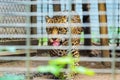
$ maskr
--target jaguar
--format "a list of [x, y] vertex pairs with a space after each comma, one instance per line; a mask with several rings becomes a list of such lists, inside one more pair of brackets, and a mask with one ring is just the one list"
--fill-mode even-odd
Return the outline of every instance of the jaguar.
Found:
[[[47, 26], [46, 28], [47, 34], [56, 35], [61, 34], [68, 35], [71, 33], [72, 34], [76, 34], [74, 35], [78, 34], [82, 34], [81, 33], [83, 30], [81, 26], [73, 26], [75, 25], [68, 27], [63, 27], [67, 25], [64, 24], [68, 24], [69, 22], [72, 23], [81, 23], [81, 20], [79, 15], [71, 15], [70, 19], [69, 21], [69, 16], [61, 15], [63, 16], [54, 16], [52, 17], [46, 16], [46, 24], [50, 24], [50, 23], [54, 24], [61, 23], [59, 24], [63, 23], [64, 25], [56, 26], [57, 25], [53, 26], [55, 25], [51, 26]], [[48, 43], [48, 45], [53, 46], [68, 46], [69, 44], [69, 38], [65, 38], [61, 37], [63, 38], [49, 38]], [[67, 50], [59, 49], [53, 49], [49, 51], [49, 52], [52, 57], [54, 56], [59, 57], [65, 56], [69, 53], [68, 52]], [[80, 38], [76, 37], [78, 38], [71, 38], [71, 45], [74, 46], [79, 46], [80, 44]], [[78, 58], [80, 57], [80, 53], [78, 49], [73, 49], [70, 51], [73, 57]], [[75, 65], [79, 65], [77, 62]], [[69, 28], [71, 32], [69, 33]]]

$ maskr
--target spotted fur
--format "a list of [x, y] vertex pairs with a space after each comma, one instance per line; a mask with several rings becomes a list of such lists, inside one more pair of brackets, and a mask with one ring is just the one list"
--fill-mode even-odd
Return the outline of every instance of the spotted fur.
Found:
[[[69, 31], [68, 27], [62, 27], [54, 26], [50, 26], [46, 28], [48, 34], [56, 34], [54, 35], [59, 34], [68, 34], [69, 33], [68, 29]], [[67, 25], [68, 21], [68, 17], [66, 16], [54, 16], [52, 17], [46, 16], [46, 22], [47, 24], [52, 23], [66, 23]], [[56, 57], [60, 56], [58, 57], [65, 56], [66, 56], [68, 52], [66, 51], [68, 50], [57, 49], [54, 49], [50, 50], [50, 55], [53, 56], [58, 56]], [[61, 45], [64, 46], [68, 46], [68, 44], [69, 40], [66, 38], [61, 38], [63, 39], [57, 38], [50, 38], [49, 41], [49, 45], [53, 46], [52, 45], [52, 42], [55, 41], [53, 40], [60, 41], [60, 47]], [[80, 26], [76, 27], [72, 26], [71, 29], [71, 34], [81, 34], [82, 30], [82, 28]], [[73, 23], [81, 23], [80, 16], [78, 15], [73, 15], [75, 16], [71, 16], [71, 18], [70, 22]], [[80, 38], [72, 38], [71, 41], [72, 46], [79, 46], [80, 44]], [[79, 50], [75, 49], [71, 51], [74, 58], [75, 57], [79, 57], [80, 53], [79, 54]]]

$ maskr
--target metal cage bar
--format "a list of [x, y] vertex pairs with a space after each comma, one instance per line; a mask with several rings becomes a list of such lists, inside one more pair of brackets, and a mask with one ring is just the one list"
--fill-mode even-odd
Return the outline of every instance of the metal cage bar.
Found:
[[[36, 62], [34, 61], [41, 63], [40, 61], [47, 61], [58, 58], [59, 57], [54, 57], [52, 58], [48, 56], [46, 57], [39, 56], [35, 55], [36, 56], [31, 56], [31, 50], [36, 50], [32, 52], [35, 52], [37, 50], [42, 50], [61, 49], [66, 50], [66, 49], [70, 51], [71, 49], [88, 50], [108, 50], [112, 51], [111, 53], [112, 57], [103, 57], [99, 55], [100, 56], [94, 57], [82, 57], [81, 55], [80, 61], [83, 62], [108, 62], [112, 63], [112, 67], [107, 69], [100, 69], [93, 68], [93, 70], [97, 73], [111, 73], [112, 75], [112, 80], [115, 80], [115, 75], [116, 73], [120, 73], [120, 69], [116, 68], [115, 64], [116, 62], [120, 62], [120, 58], [115, 55], [118, 54], [114, 51], [118, 50], [120, 50], [120, 46], [116, 46], [116, 41], [115, 43], [116, 38], [120, 39], [120, 34], [116, 34], [117, 29], [119, 31], [116, 26], [120, 27], [119, 17], [117, 16], [120, 16], [119, 9], [120, 0], [111, 0], [111, 2], [108, 0], [96, 0], [98, 1], [93, 0], [89, 0], [89, 2], [87, 2], [87, 0], [82, 2], [81, 0], [71, 0], [67, 3], [63, 3], [59, 1], [41, 0], [17, 0], [19, 1], [13, 0], [0, 0], [0, 38], [2, 40], [1, 38], [19, 38], [17, 39], [23, 38], [26, 40], [24, 45], [14, 45], [11, 43], [10, 45], [6, 44], [5, 45], [1, 44], [0, 45], [0, 49], [6, 49], [12, 47], [13, 47], [19, 51], [14, 52], [10, 52], [8, 51], [4, 52], [0, 52], [0, 61], [9, 61], [7, 60], [14, 61], [21, 61], [26, 62], [26, 66], [24, 67], [11, 67], [9, 68], [0, 66], [0, 74], [1, 72], [16, 73], [14, 74], [22, 73], [26, 73], [23, 75], [27, 76], [26, 80], [30, 80], [31, 75], [32, 71], [33, 73], [37, 71], [36, 67], [32, 67], [31, 62]], [[70, 13], [71, 9], [71, 4], [79, 5], [79, 6], [83, 4], [89, 4], [87, 3], [91, 3], [90, 7], [91, 5], [90, 11], [83, 11], [81, 14], [80, 10], [75, 10], [79, 13], [80, 17], [82, 17], [88, 15], [90, 16], [90, 20], [92, 20], [94, 20], [89, 23], [70, 23], [71, 14], [72, 15], [76, 15], [76, 13]], [[97, 36], [93, 36], [91, 33], [92, 37], [88, 34], [89, 35], [75, 35], [71, 34], [71, 32], [70, 27], [73, 26], [78, 27], [76, 26], [81, 26], [85, 28], [87, 26], [91, 26], [91, 31], [96, 33], [95, 30], [97, 28], [106, 26], [107, 24], [108, 28], [108, 34], [98, 34]], [[71, 40], [70, 38], [76, 38], [74, 37], [85, 38], [90, 38], [99, 40], [101, 38], [106, 38], [110, 39], [113, 43], [109, 43], [108, 45], [100, 45], [100, 43], [97, 44], [97, 46], [93, 45], [89, 46], [82, 45], [82, 42], [80, 46], [72, 46], [71, 44]], [[57, 47], [46, 45], [38, 45], [38, 41], [36, 45], [31, 45], [31, 39], [33, 38], [39, 40], [39, 39], [46, 38], [69, 38], [69, 44], [68, 46], [57, 46]], [[48, 15], [52, 15], [50, 16], [59, 15], [69, 15], [68, 23], [62, 24], [56, 23], [46, 24], [45, 21], [45, 16]], [[46, 26], [48, 27], [52, 26], [61, 27], [69, 27], [69, 34], [61, 35], [63, 34], [55, 35], [48, 35], [45, 30]], [[8, 34], [10, 33], [5, 34], [1, 34], [1, 31], [6, 32], [10, 29], [4, 30], [6, 28], [12, 28], [18, 29], [22, 28], [26, 29], [21, 33], [25, 33], [21, 35], [19, 30], [15, 30], [19, 32], [20, 33]], [[93, 12], [95, 8], [96, 10], [94, 11], [97, 11], [98, 6], [92, 6], [99, 3], [102, 3], [100, 4], [106, 3], [106, 9], [108, 10], [104, 11]], [[98, 18], [98, 17], [93, 18], [93, 16], [99, 16], [100, 15], [106, 15], [107, 17], [108, 22], [98, 22], [97, 24]], [[61, 6], [61, 11], [54, 12], [53, 7], [51, 8], [49, 7], [55, 4], [57, 4], [61, 5]], [[20, 52], [20, 50], [24, 50], [22, 52], [27, 54], [24, 56], [5, 56], [9, 54], [8, 53], [16, 55], [16, 54]], [[37, 5], [37, 9], [38, 8], [37, 12], [30, 12], [30, 6], [33, 5]], [[36, 16], [38, 20], [37, 21], [36, 23], [31, 23], [30, 18], [32, 16]], [[31, 28], [37, 28], [38, 33], [36, 34], [31, 34]], [[15, 5], [6, 7], [3, 8], [2, 5]], [[62, 9], [63, 8], [70, 10], [67, 12], [63, 12], [64, 9]], [[48, 7], [43, 8], [43, 5], [47, 5]], [[46, 9], [47, 10], [46, 12], [42, 11], [42, 10]], [[23, 5], [25, 6], [21, 8], [20, 6]], [[21, 18], [16, 16], [23, 16]], [[7, 20], [9, 21], [3, 21], [3, 19]], [[82, 7], [79, 7], [81, 10], [82, 10]], [[9, 30], [14, 32], [16, 32], [13, 30]], [[42, 52], [41, 52], [37, 54], [42, 54]], [[66, 72], [69, 69], [65, 69]], [[6, 16], [11, 16], [10, 18]], [[74, 7], [77, 9], [78, 7]], [[13, 17], [15, 16], [18, 18]], [[108, 26], [112, 25], [111, 26], [111, 27]], [[117, 7], [115, 6], [118, 5]], [[23, 21], [21, 20], [24, 19]]]

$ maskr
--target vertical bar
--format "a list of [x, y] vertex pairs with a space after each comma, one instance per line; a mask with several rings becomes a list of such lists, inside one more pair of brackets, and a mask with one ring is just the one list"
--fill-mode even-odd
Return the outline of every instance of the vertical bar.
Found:
[[[112, 33], [113, 37], [112, 35], [113, 44], [117, 44], [116, 43], [116, 39], [117, 35], [115, 31], [116, 30], [115, 23], [116, 20], [115, 19], [116, 12], [115, 14], [116, 10], [115, 6], [116, 4], [115, 5], [116, 1], [117, 0], [114, 0], [112, 1], [113, 5], [112, 3], [113, 6], [112, 15], [113, 29], [113, 35]], [[115, 51], [116, 50], [116, 46], [114, 45], [112, 47], [112, 54], [111, 52], [112, 56], [112, 63], [111, 61], [112, 65], [112, 79], [110, 80], [116, 80], [115, 74], [116, 72], [115, 68], [115, 64], [116, 60], [115, 62], [116, 58]]]
[[72, 4], [72, 11], [76, 11], [75, 7], [77, 6], [74, 4]]
[[[42, 24], [41, 20], [42, 20], [41, 16], [38, 16], [37, 14], [37, 34], [41, 34], [42, 33], [41, 30], [41, 22]], [[41, 3], [42, 1], [41, 0], [37, 0], [37, 12], [38, 14], [41, 13], [41, 9], [42, 5]], [[37, 45], [41, 46], [42, 45], [41, 42], [41, 37], [39, 40], [39, 44]]]
[[[117, 41], [117, 46], [119, 46], [120, 44], [119, 34], [120, 32], [120, 22], [119, 24], [120, 20], [120, 13], [119, 15], [120, 9], [120, 1], [118, 0], [118, 28], [117, 32], [118, 36]], [[119, 49], [118, 51], [120, 51]]]
[[[68, 54], [71, 54], [72, 45], [71, 41], [72, 37], [71, 32], [71, 24], [70, 26], [71, 22], [71, 16], [72, 4], [72, 0], [68, 0], [68, 32], [69, 36], [68, 34], [69, 38], [68, 45], [69, 45]], [[68, 79], [71, 80], [71, 75], [70, 76], [69, 74], [72, 74], [69, 72], [71, 72], [70, 67], [69, 69], [70, 65], [68, 65], [68, 72]]]
[[[54, 8], [53, 6], [53, 11], [61, 11], [61, 7], [60, 6], [62, 5], [58, 4], [53, 4]], [[60, 1], [58, 0], [53, 0], [53, 2], [56, 1]]]
[[72, 0], [68, 0], [68, 27], [69, 39], [69, 43], [68, 41], [69, 48], [68, 53], [71, 53], [72, 46], [71, 39], [72, 35], [71, 34], [71, 24], [70, 26], [71, 20], [71, 14], [70, 14], [72, 9], [71, 4], [72, 4]]
[[[108, 32], [107, 25], [103, 25], [101, 26], [100, 27], [100, 34], [103, 35], [101, 34], [108, 35]], [[106, 12], [106, 4], [104, 3], [98, 3], [98, 6], [99, 12]], [[102, 23], [107, 23], [107, 16], [105, 14], [101, 14], [100, 16], [99, 14], [99, 22]], [[108, 38], [101, 38], [101, 45], [104, 46], [109, 46], [108, 43]], [[110, 56], [109, 50], [102, 50], [102, 53], [103, 57], [109, 57], [109, 54]], [[107, 63], [107, 65], [108, 65], [108, 64]]]
[[[27, 22], [26, 29], [26, 36], [27, 34], [26, 43], [26, 48], [27, 46], [26, 53], [26, 66], [27, 70], [26, 75], [26, 77], [27, 75], [26, 80], [30, 80], [30, 24], [31, 20], [30, 22], [30, 16], [26, 16], [26, 24]], [[26, 5], [26, 7], [25, 8], [27, 13], [31, 12], [30, 11], [31, 6], [30, 5]]]
[[[42, 34], [41, 42], [42, 46], [43, 44], [43, 33], [44, 33], [43, 31], [44, 27], [43, 29], [44, 24], [43, 20], [44, 22], [44, 18], [42, 14], [41, 19], [41, 36]], [[42, 4], [41, 5], [41, 13], [43, 14], [45, 12], [44, 8], [46, 5], [44, 3], [45, 0], [41, 0]], [[47, 1], [48, 0], [46, 0], [46, 1]]]
[[[42, 34], [45, 35], [43, 34], [47, 35], [46, 29], [46, 25], [44, 25], [45, 21], [45, 16], [42, 16], [43, 20], [42, 18]], [[43, 14], [44, 12], [47, 13], [45, 12], [49, 13], [49, 5], [51, 4], [43, 4], [44, 7], [42, 9]], [[43, 36], [42, 41], [43, 46], [49, 45], [48, 44], [48, 38], [45, 36]], [[47, 0], [47, 2], [50, 2], [50, 0]], [[45, 9], [46, 7], [46, 11]]]
[[[52, 4], [49, 4], [49, 8], [48, 13], [49, 11], [50, 16], [53, 16], [53, 8]], [[50, 0], [48, 1], [51, 3], [54, 1]], [[61, 6], [60, 5], [60, 7], [61, 7]], [[46, 32], [46, 34], [47, 34], [47, 33]]]
[[[83, 12], [88, 12], [90, 8], [90, 4], [88, 3], [84, 3], [83, 2], [82, 7]], [[84, 31], [84, 35], [87, 36], [85, 35], [90, 35], [91, 37], [90, 33], [91, 35], [91, 31], [89, 30], [91, 30], [90, 26], [85, 26]], [[88, 15], [83, 15], [83, 23], [90, 23], [90, 16]], [[91, 46], [91, 39], [89, 38], [85, 38], [84, 41], [84, 45], [87, 46]], [[87, 55], [90, 54], [91, 50], [85, 50], [85, 53], [87, 53]], [[89, 2], [89, 0], [85, 0], [85, 2]], [[84, 2], [84, 0], [81, 1]]]
[[[37, 34], [38, 33], [37, 30], [38, 26], [33, 28], [32, 26], [31, 29], [31, 34]], [[31, 12], [37, 12], [37, 5], [31, 5]], [[31, 23], [36, 23], [37, 21], [37, 17], [35, 16], [31, 16]], [[35, 1], [36, 1], [37, 0], [35, 0]]]

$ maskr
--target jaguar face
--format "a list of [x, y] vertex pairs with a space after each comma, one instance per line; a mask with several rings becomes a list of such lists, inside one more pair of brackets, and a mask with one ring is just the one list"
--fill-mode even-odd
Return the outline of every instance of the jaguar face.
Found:
[[[62, 34], [66, 34], [67, 32], [67, 28], [63, 27], [53, 26], [49, 26], [51, 27], [47, 27], [47, 29], [46, 29], [48, 34], [55, 35]], [[51, 18], [47, 16], [46, 19], [46, 23], [66, 23], [67, 22], [67, 18], [64, 16], [55, 16]], [[49, 44], [54, 46], [58, 46], [61, 45], [62, 40], [59, 38], [50, 38], [49, 40]]]
[[[47, 24], [52, 23], [54, 24], [58, 23], [58, 25], [62, 23], [65, 25], [57, 26], [53, 26], [55, 25], [47, 27], [46, 29], [48, 34], [55, 35], [57, 36], [59, 34], [66, 34], [70, 31], [68, 31], [68, 27], [63, 27], [68, 23], [68, 19], [67, 16], [53, 16], [52, 18], [48, 16], [46, 16], [46, 22]], [[47, 44], [55, 46], [64, 45], [64, 46], [68, 45], [68, 39], [64, 38], [50, 38], [49, 41], [49, 43]], [[80, 26], [76, 27], [77, 26], [72, 26], [71, 29], [71, 34], [80, 34], [82, 32], [82, 28]], [[71, 19], [71, 23], [80, 23], [81, 21], [80, 22], [80, 18], [77, 14], [76, 16], [72, 16]], [[77, 41], [79, 43], [78, 41], [81, 41], [79, 39], [81, 38], [78, 38], [76, 42], [75, 40], [76, 39], [72, 39], [73, 43], [72, 41], [73, 44], [74, 45], [74, 41], [75, 42], [75, 45]]]

